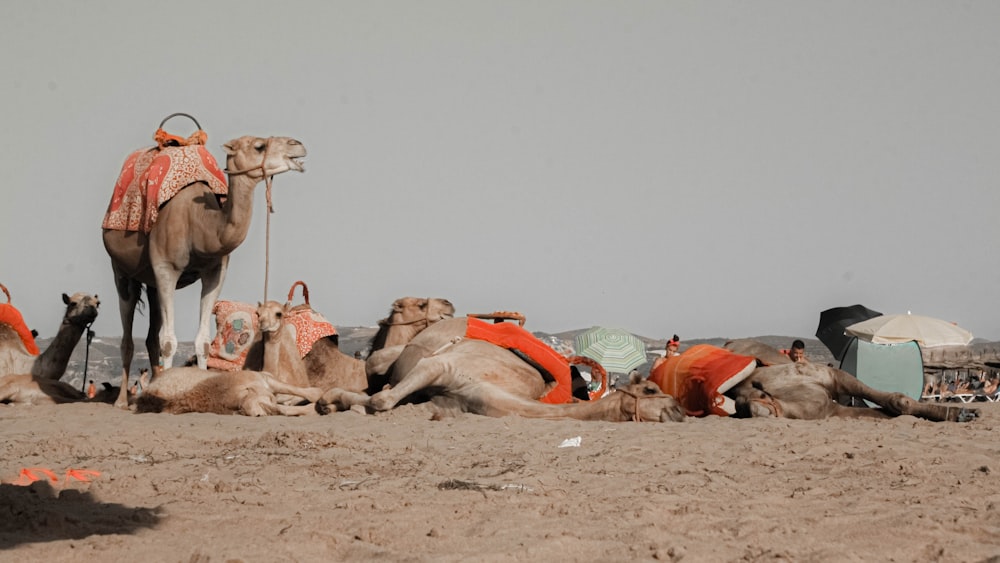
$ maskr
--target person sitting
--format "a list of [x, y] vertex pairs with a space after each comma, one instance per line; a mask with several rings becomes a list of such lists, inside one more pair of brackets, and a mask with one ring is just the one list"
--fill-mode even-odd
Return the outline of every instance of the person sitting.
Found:
[[799, 339], [793, 341], [790, 349], [782, 350], [781, 352], [788, 356], [794, 363], [809, 363], [805, 353], [805, 345], [803, 341]]
[[678, 350], [679, 348], [679, 339], [678, 335], [674, 334], [672, 338], [667, 342], [666, 347], [666, 356], [676, 356], [680, 355]]
[[680, 355], [679, 350], [679, 337], [675, 333], [672, 338], [666, 343], [664, 356], [657, 358], [651, 368], [651, 372], [654, 370], [669, 357]]

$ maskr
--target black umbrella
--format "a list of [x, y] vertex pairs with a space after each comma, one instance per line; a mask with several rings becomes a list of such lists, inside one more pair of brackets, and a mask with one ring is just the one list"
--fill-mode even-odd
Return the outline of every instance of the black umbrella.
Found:
[[882, 315], [882, 313], [872, 310], [860, 304], [849, 306], [832, 308], [821, 312], [819, 324], [815, 336], [828, 347], [838, 361], [842, 359], [848, 345], [853, 337], [845, 334], [846, 327]]

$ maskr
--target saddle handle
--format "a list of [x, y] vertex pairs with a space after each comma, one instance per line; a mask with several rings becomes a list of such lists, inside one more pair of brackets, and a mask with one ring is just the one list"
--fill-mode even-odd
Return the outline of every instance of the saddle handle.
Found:
[[567, 358], [570, 365], [584, 365], [590, 367], [592, 380], [596, 378], [599, 380], [600, 386], [592, 390], [587, 389], [591, 401], [595, 401], [602, 397], [607, 390], [609, 384], [607, 370], [597, 361], [585, 356], [578, 356], [574, 355]]
[[159, 125], [159, 129], [162, 129], [166, 122], [172, 118], [180, 116], [186, 117], [193, 121], [197, 129], [200, 130], [202, 129], [199, 123], [194, 117], [189, 114], [181, 112], [178, 112], [171, 114], [164, 118]]
[[295, 291], [296, 287], [302, 286], [302, 292], [304, 300], [306, 305], [310, 305], [309, 298], [309, 293], [307, 285], [304, 281], [299, 280], [299, 281], [294, 282], [289, 291], [287, 299], [290, 303], [294, 296]]
[[11, 297], [9, 292], [7, 288], [1, 282], [0, 284], [0, 288], [6, 296], [7, 298], [8, 305], [11, 301]]

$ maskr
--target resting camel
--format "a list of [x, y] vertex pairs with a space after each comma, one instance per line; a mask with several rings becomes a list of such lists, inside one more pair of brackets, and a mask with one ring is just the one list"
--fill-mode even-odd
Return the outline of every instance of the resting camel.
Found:
[[301, 356], [297, 345], [295, 327], [286, 320], [292, 307], [290, 303], [282, 304], [276, 301], [268, 301], [258, 305], [257, 311], [261, 340], [253, 346], [248, 354], [245, 369], [266, 371], [275, 374], [285, 374], [284, 381], [293, 385], [317, 387], [324, 390], [336, 388], [357, 392], [366, 391], [368, 384], [364, 362], [341, 352], [336, 335], [321, 338], [314, 343], [305, 357]]
[[[880, 391], [867, 386], [851, 374], [829, 366], [807, 363], [793, 363], [778, 351], [762, 343], [750, 340], [740, 340], [727, 343], [725, 347], [734, 352], [757, 357], [759, 366], [747, 378], [725, 394], [736, 401], [737, 416], [744, 417], [774, 416], [796, 419], [821, 419], [835, 416], [853, 418], [885, 418], [903, 415], [910, 415], [933, 421], [968, 421], [977, 417], [979, 412], [974, 409], [918, 402], [903, 394]], [[853, 397], [869, 401], [881, 408], [845, 406], [837, 402], [840, 397]], [[763, 365], [770, 362], [774, 365]]]
[[325, 413], [325, 409], [319, 409], [313, 404], [288, 406], [280, 404], [276, 398], [279, 394], [299, 397], [312, 404], [321, 398], [323, 391], [317, 388], [296, 386], [285, 383], [268, 373], [245, 370], [229, 372], [208, 371], [195, 367], [175, 367], [164, 371], [153, 379], [136, 400], [136, 412], [141, 413], [153, 412], [179, 414], [193, 412], [255, 416], [277, 415], [296, 416]]
[[64, 374], [73, 351], [87, 327], [97, 318], [100, 302], [97, 296], [80, 293], [69, 296], [65, 292], [62, 296], [66, 309], [55, 338], [45, 351], [36, 356], [29, 353], [16, 331], [9, 325], [0, 322], [0, 375], [26, 373], [39, 378], [54, 380], [59, 380]]
[[265, 178], [290, 170], [303, 171], [300, 159], [306, 155], [306, 149], [299, 141], [285, 137], [262, 138], [245, 136], [222, 145], [227, 154], [228, 195], [221, 203], [205, 182], [195, 182], [181, 190], [159, 210], [158, 218], [149, 233], [103, 229], [104, 245], [111, 259], [122, 322], [122, 390], [115, 406], [127, 408], [127, 382], [134, 351], [131, 335], [134, 313], [145, 285], [150, 313], [146, 344], [155, 379], [158, 367], [171, 368], [178, 341], [174, 329], [174, 292], [200, 279], [202, 283], [199, 328], [194, 342], [198, 366], [205, 369], [210, 334], [211, 310], [221, 291], [230, 255], [245, 239], [251, 222], [255, 187]]
[[403, 297], [394, 301], [388, 316], [378, 322], [379, 328], [371, 343], [371, 353], [366, 362], [366, 371], [369, 383], [368, 393], [376, 393], [391, 381], [393, 365], [408, 343], [423, 330], [437, 322], [454, 317], [455, 309], [450, 301], [438, 298]]
[[80, 402], [88, 402], [112, 404], [116, 400], [119, 390], [105, 381], [102, 385], [102, 389], [92, 398], [88, 399], [84, 393], [63, 381], [40, 378], [27, 374], [14, 374], [0, 377], [0, 403], [34, 405], [75, 403]]
[[[392, 364], [389, 373], [389, 387], [370, 396], [333, 389], [324, 395], [324, 401], [340, 410], [358, 404], [377, 411], [390, 410], [404, 400], [429, 399], [440, 408], [497, 417], [514, 414], [531, 418], [620, 421], [633, 420], [664, 422], [683, 420], [684, 416], [679, 404], [671, 397], [663, 394], [655, 384], [635, 381], [627, 388], [598, 400], [560, 404], [548, 404], [537, 401], [552, 388], [534, 367], [509, 350], [485, 341], [465, 338], [468, 320], [464, 318], [452, 318], [438, 321], [416, 332]], [[381, 327], [386, 333], [382, 339], [386, 342], [396, 341], [400, 327], [412, 327], [418, 323], [403, 324], [387, 323]]]

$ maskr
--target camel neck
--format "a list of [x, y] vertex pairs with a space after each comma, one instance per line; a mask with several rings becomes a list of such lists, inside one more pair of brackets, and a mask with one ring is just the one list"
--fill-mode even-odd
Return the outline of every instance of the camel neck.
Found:
[[57, 334], [50, 345], [41, 353], [36, 361], [32, 370], [33, 375], [49, 378], [61, 377], [66, 369], [73, 351], [86, 327], [71, 322], [63, 319]]
[[219, 239], [221, 250], [228, 253], [234, 251], [245, 239], [248, 233], [253, 214], [254, 195], [255, 189], [260, 180], [244, 174], [229, 177], [229, 193], [223, 204], [222, 209], [224, 220], [220, 226]]

